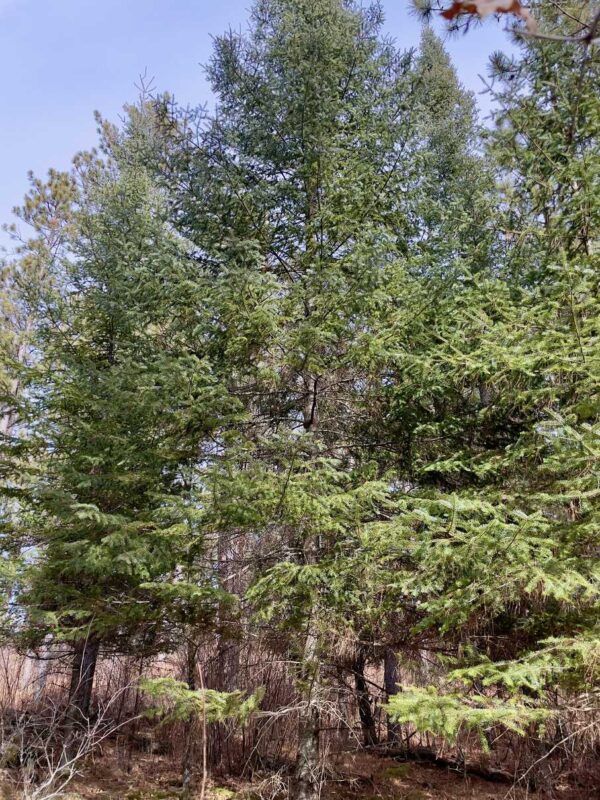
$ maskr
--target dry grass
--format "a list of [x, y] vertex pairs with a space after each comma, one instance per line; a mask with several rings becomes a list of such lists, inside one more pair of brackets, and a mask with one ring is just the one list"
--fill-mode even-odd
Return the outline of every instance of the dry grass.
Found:
[[[323, 800], [543, 800], [550, 796], [542, 791], [532, 794], [523, 789], [512, 789], [508, 786], [458, 774], [435, 766], [416, 763], [399, 763], [389, 758], [364, 753], [342, 754], [333, 758], [330, 779], [323, 793]], [[178, 782], [179, 766], [165, 756], [139, 754], [133, 761], [127, 761], [117, 747], [112, 745], [89, 762], [81, 776], [73, 784], [64, 800], [182, 800], [183, 796]], [[255, 774], [253, 781], [212, 777], [204, 800], [276, 800], [284, 795], [285, 779], [280, 774]], [[594, 800], [600, 797], [600, 787], [588, 786], [577, 790], [556, 786], [552, 796], [561, 800]], [[17, 800], [17, 795], [6, 790], [1, 800]], [[199, 800], [200, 794], [197, 788], [185, 800]], [[196, 784], [201, 784], [198, 774]]]
[[[322, 708], [322, 751], [331, 755], [322, 800], [456, 800], [470, 798], [474, 800], [600, 800], [600, 727], [590, 726], [590, 715], [576, 708], [562, 712], [539, 740], [534, 735], [523, 740], [505, 731], [492, 732], [493, 750], [485, 755], [476, 736], [463, 736], [455, 748], [449, 748], [440, 740], [402, 728], [403, 744], [426, 747], [451, 761], [485, 765], [519, 777], [526, 773], [532, 780], [528, 793], [524, 782], [514, 791], [506, 784], [496, 784], [424, 764], [402, 764], [360, 750], [360, 728], [352, 682], [346, 674], [332, 667], [327, 676], [329, 689]], [[268, 688], [259, 714], [242, 729], [232, 724], [211, 725], [208, 732], [208, 762], [213, 779], [212, 800], [225, 800], [229, 797], [277, 800], [284, 794], [290, 762], [294, 755], [297, 723], [297, 703], [289, 662], [262, 643], [235, 647], [223, 654], [216, 643], [209, 642], [199, 655], [209, 688], [254, 690], [258, 685]], [[158, 726], [141, 717], [145, 701], [136, 684], [140, 675], [184, 674], [180, 653], [151, 660], [116, 658], [101, 661], [96, 678], [95, 709], [112, 704], [115, 725], [123, 725], [118, 734], [86, 760], [84, 776], [73, 784], [71, 797], [86, 800], [165, 800], [181, 796], [181, 756], [185, 732], [181, 723]], [[3, 735], [17, 712], [38, 715], [44, 701], [64, 705], [68, 673], [68, 661], [34, 662], [0, 648], [0, 713]], [[371, 666], [367, 672], [378, 733], [383, 740], [386, 733], [381, 668]], [[0, 789], [0, 799], [21, 800], [15, 792]], [[401, 679], [416, 683], [420, 675], [406, 674]], [[200, 760], [200, 739], [198, 735], [195, 757]]]

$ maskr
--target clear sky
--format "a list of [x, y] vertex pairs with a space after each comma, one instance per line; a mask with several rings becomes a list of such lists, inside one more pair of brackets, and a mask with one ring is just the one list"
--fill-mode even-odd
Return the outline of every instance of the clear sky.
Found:
[[[0, 222], [11, 222], [11, 208], [20, 202], [27, 188], [28, 169], [43, 177], [49, 167], [66, 168], [74, 153], [95, 144], [94, 109], [115, 120], [123, 104], [136, 98], [135, 82], [145, 71], [159, 90], [169, 90], [180, 102], [198, 104], [211, 99], [201, 66], [210, 57], [212, 36], [229, 28], [246, 27], [251, 0], [0, 0]], [[482, 28], [447, 43], [463, 84], [478, 93], [483, 88], [478, 74], [486, 74], [486, 60], [493, 50], [509, 47], [506, 34], [495, 20], [488, 20]], [[403, 49], [418, 45], [421, 24], [409, 12], [409, 0], [383, 0], [386, 16], [386, 30]], [[487, 97], [478, 97], [484, 112], [490, 107]], [[7, 245], [7, 237], [0, 233], [0, 244]]]

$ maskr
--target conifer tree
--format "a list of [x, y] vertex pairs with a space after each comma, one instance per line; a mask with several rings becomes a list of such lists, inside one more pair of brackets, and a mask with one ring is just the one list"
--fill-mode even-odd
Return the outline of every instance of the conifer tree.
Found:
[[[191, 325], [196, 331], [201, 325], [200, 285], [191, 280], [194, 267], [184, 242], [169, 229], [162, 200], [142, 166], [116, 161], [105, 136], [106, 160], [87, 153], [76, 158], [73, 175], [63, 178], [71, 194], [67, 236], [59, 249], [46, 253], [53, 279], [34, 301], [36, 361], [29, 373], [26, 389], [27, 477], [18, 496], [25, 510], [20, 525], [21, 545], [32, 553], [21, 576], [20, 601], [27, 617], [19, 624], [21, 643], [29, 648], [68, 642], [72, 652], [71, 704], [73, 721], [88, 714], [97, 655], [130, 651], [139, 655], [170, 647], [169, 626], [164, 618], [164, 599], [149, 583], [177, 577], [194, 532], [193, 552], [199, 552], [201, 538], [185, 507], [205, 439], [225, 405], [206, 358], [185, 346]], [[212, 604], [209, 578], [200, 578], [195, 593], [186, 600], [204, 618]], [[39, 183], [27, 200], [26, 209], [45, 208], [45, 197], [54, 187]]]
[[[500, 101], [491, 154], [500, 166], [505, 188], [504, 214], [497, 219], [506, 236], [504, 261], [498, 265], [496, 278], [470, 278], [461, 294], [447, 305], [431, 360], [423, 361], [432, 385], [439, 384], [446, 402], [443, 416], [429, 424], [427, 434], [447, 445], [421, 469], [437, 479], [440, 492], [409, 501], [404, 520], [420, 527], [420, 540], [416, 548], [404, 540], [421, 565], [404, 579], [422, 596], [423, 625], [433, 624], [445, 637], [460, 630], [471, 661], [453, 673], [450, 679], [480, 686], [478, 705], [464, 704], [461, 699], [409, 693], [392, 701], [399, 720], [413, 719], [418, 704], [421, 727], [453, 736], [465, 725], [484, 728], [500, 721], [520, 729], [533, 718], [544, 716], [546, 690], [565, 687], [567, 706], [571, 689], [588, 705], [596, 689], [598, 581], [597, 567], [598, 385], [600, 374], [597, 355], [598, 295], [598, 203], [591, 189], [598, 175], [598, 59], [595, 51], [583, 52], [565, 43], [531, 41], [524, 45], [522, 57], [513, 63], [495, 56]], [[490, 685], [511, 701], [501, 706], [489, 700]]]
[[[180, 225], [213, 269], [220, 328], [214, 335], [232, 394], [243, 399], [253, 425], [244, 431], [243, 468], [228, 472], [228, 492], [242, 492], [233, 502], [218, 504], [236, 510], [229, 524], [239, 524], [239, 506], [252, 497], [248, 526], [262, 530], [258, 545], [267, 554], [251, 596], [255, 606], [273, 623], [279, 620], [288, 630], [289, 657], [298, 663], [297, 684], [302, 700], [294, 797], [315, 797], [318, 790], [319, 718], [326, 691], [323, 684], [324, 561], [344, 523], [327, 510], [349, 504], [353, 526], [362, 514], [372, 514], [380, 488], [375, 482], [369, 489], [345, 441], [353, 413], [352, 400], [359, 378], [352, 372], [353, 348], [351, 332], [363, 330], [387, 262], [405, 249], [406, 212], [401, 205], [401, 165], [407, 137], [411, 86], [407, 60], [376, 38], [382, 15], [377, 7], [361, 13], [336, 1], [269, 2], [256, 4], [251, 35], [220, 37], [209, 73], [218, 98], [217, 115], [188, 161], [188, 192], [181, 198]], [[275, 524], [279, 539], [273, 546], [271, 530]], [[248, 457], [263, 465], [248, 469]], [[294, 625], [284, 622], [292, 607]], [[230, 448], [231, 463], [235, 466], [235, 449]], [[250, 475], [253, 491], [247, 495]]]
[[[249, 421], [229, 442], [215, 485], [222, 487], [215, 503], [222, 532], [245, 525], [262, 556], [249, 597], [262, 618], [286, 633], [289, 658], [298, 663], [297, 686], [303, 700], [293, 796], [306, 799], [317, 794], [319, 717], [326, 693], [324, 655], [335, 646], [330, 625], [331, 615], [339, 612], [350, 632], [352, 608], [340, 609], [347, 575], [336, 578], [333, 566], [338, 549], [356, 536], [364, 521], [378, 517], [388, 486], [381, 479], [386, 466], [368, 432], [371, 397], [386, 385], [381, 366], [394, 343], [383, 330], [425, 291], [414, 286], [415, 276], [443, 274], [457, 244], [446, 237], [457, 225], [444, 208], [448, 197], [458, 210], [474, 132], [472, 102], [460, 89], [438, 41], [426, 37], [422, 59], [412, 70], [410, 59], [380, 37], [381, 11], [377, 5], [365, 10], [335, 0], [265, 1], [256, 4], [249, 35], [229, 34], [218, 39], [209, 72], [218, 100], [215, 118], [192, 138], [190, 116], [177, 119], [170, 161], [174, 210], [180, 230], [196, 244], [198, 261], [213, 274], [212, 300], [217, 320], [212, 342], [213, 362], [233, 395], [244, 403]], [[446, 103], [432, 112], [439, 68], [453, 93]], [[452, 164], [445, 167], [444, 132], [453, 134]], [[426, 200], [432, 185], [440, 192], [438, 199]], [[429, 127], [418, 123], [428, 106]], [[363, 695], [358, 655], [357, 692]], [[361, 628], [353, 634], [362, 653]]]
[[[70, 660], [68, 734], [89, 713], [97, 658], [121, 653], [143, 657], [172, 649], [185, 652], [185, 683], [169, 678], [144, 684], [187, 728], [183, 759], [185, 789], [192, 778], [194, 718], [246, 718], [262, 697], [237, 691], [238, 668], [224, 653], [252, 627], [291, 669], [299, 720], [291, 800], [319, 797], [322, 719], [338, 687], [352, 685], [365, 746], [378, 743], [366, 672], [369, 664], [385, 662], [391, 737], [399, 722], [454, 739], [466, 728], [484, 732], [499, 724], [518, 734], [549, 718], [549, 692], [582, 715], [597, 711], [600, 368], [598, 341], [599, 129], [598, 46], [573, 39], [586, 7], [567, 12], [536, 3], [533, 13], [557, 39], [523, 39], [519, 58], [493, 57], [494, 129], [484, 134], [439, 38], [427, 27], [418, 52], [401, 53], [381, 34], [382, 8], [341, 0], [257, 0], [248, 32], [218, 36], [208, 72], [217, 100], [215, 113], [179, 110], [170, 97], [144, 98], [119, 129], [101, 121], [101, 152], [77, 155], [72, 171], [35, 181], [19, 215], [35, 234], [0, 275], [5, 287], [0, 334], [1, 547], [16, 565], [0, 573], [17, 605], [10, 635], [21, 648]], [[395, 693], [398, 669], [394, 654], [441, 651], [433, 686]], [[217, 634], [218, 690], [197, 685], [197, 659], [207, 633]]]
[[492, 208], [492, 177], [481, 152], [481, 133], [473, 95], [462, 87], [441, 41], [428, 25], [423, 31], [414, 66], [416, 107], [413, 122], [411, 156], [406, 170], [413, 184], [410, 199], [414, 208], [410, 260], [423, 275], [450, 283], [464, 270], [475, 271], [489, 269], [494, 236], [490, 220]]

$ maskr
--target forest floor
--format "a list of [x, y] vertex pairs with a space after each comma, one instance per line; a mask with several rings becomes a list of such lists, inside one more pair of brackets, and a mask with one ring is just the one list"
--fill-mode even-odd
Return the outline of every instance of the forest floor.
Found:
[[[362, 753], [345, 755], [334, 761], [334, 770], [322, 795], [323, 800], [544, 800], [551, 797], [555, 800], [599, 800], [600, 788], [590, 787], [577, 790], [556, 786], [551, 794], [540, 791], [534, 793], [480, 778], [462, 775], [439, 766], [413, 762], [401, 763], [388, 758]], [[177, 785], [178, 769], [166, 758], [140, 754], [125, 768], [119, 765], [118, 760], [106, 753], [91, 764], [63, 798], [67, 800], [182, 800], [183, 794]], [[251, 782], [238, 779], [208, 779], [203, 800], [274, 800], [281, 795], [284, 784], [280, 776], [266, 775]], [[20, 795], [3, 790], [0, 784], [0, 798], [8, 800], [20, 800]], [[197, 787], [187, 800], [201, 800], [202, 794], [199, 779]]]

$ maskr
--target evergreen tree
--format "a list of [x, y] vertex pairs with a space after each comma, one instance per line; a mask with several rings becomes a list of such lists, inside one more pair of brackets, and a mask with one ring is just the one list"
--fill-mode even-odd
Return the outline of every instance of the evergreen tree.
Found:
[[[177, 119], [169, 169], [183, 190], [170, 186], [178, 226], [196, 244], [198, 261], [213, 275], [212, 300], [217, 320], [212, 343], [213, 364], [222, 364], [222, 379], [247, 410], [248, 422], [229, 442], [218, 484], [225, 487], [215, 502], [222, 536], [244, 524], [262, 555], [250, 597], [263, 618], [284, 627], [290, 659], [298, 663], [297, 684], [302, 700], [294, 797], [313, 797], [317, 793], [319, 716], [326, 695], [324, 654], [335, 647], [330, 621], [332, 613], [341, 613], [350, 632], [353, 605], [340, 610], [347, 575], [335, 576], [336, 553], [354, 539], [364, 522], [380, 515], [389, 483], [380, 481], [390, 461], [377, 455], [381, 442], [373, 442], [368, 419], [388, 380], [381, 367], [398, 344], [384, 333], [415, 299], [424, 300], [427, 291], [415, 285], [416, 277], [443, 275], [458, 249], [453, 212], [456, 208], [470, 227], [464, 170], [478, 160], [471, 152], [475, 134], [472, 101], [462, 92], [437, 39], [426, 37], [422, 57], [415, 66], [379, 35], [382, 19], [378, 6], [363, 10], [337, 1], [268, 2], [255, 5], [250, 35], [229, 34], [218, 39], [209, 72], [218, 100], [216, 115], [193, 139], [188, 135], [196, 116]], [[479, 240], [462, 246], [460, 256], [478, 263], [485, 248]], [[453, 93], [441, 107], [433, 95], [441, 74]], [[360, 699], [364, 658], [358, 655], [357, 690]], [[364, 652], [361, 627], [355, 633], [358, 651]], [[426, 107], [429, 123], [418, 123]], [[445, 133], [453, 136], [450, 148], [444, 144]], [[432, 185], [440, 194], [428, 201]], [[367, 737], [369, 715], [363, 703]]]
[[[189, 539], [194, 532], [194, 553], [201, 542], [184, 509], [206, 439], [226, 405], [206, 359], [186, 346], [190, 326], [197, 330], [202, 324], [197, 282], [192, 281], [194, 266], [181, 239], [169, 230], [163, 203], [142, 167], [118, 163], [112, 156], [103, 161], [92, 154], [77, 157], [73, 177], [64, 177], [72, 192], [68, 236], [47, 264], [54, 277], [49, 289], [41, 292], [35, 310], [37, 361], [28, 374], [26, 416], [29, 475], [20, 492], [20, 500], [29, 510], [21, 521], [21, 545], [32, 553], [21, 577], [19, 600], [27, 614], [19, 636], [28, 648], [67, 641], [73, 652], [70, 696], [74, 715], [88, 715], [93, 677], [98, 653], [132, 652], [141, 655], [169, 646], [169, 625], [164, 618], [164, 601], [148, 584], [178, 574], [184, 557], [189, 560]], [[207, 610], [212, 603], [208, 576], [188, 602]], [[28, 199], [26, 209], [41, 208], [53, 186], [39, 184]]]
[[[17, 606], [10, 635], [21, 648], [71, 659], [69, 730], [89, 714], [96, 661], [101, 656], [183, 651], [186, 682], [164, 679], [144, 684], [187, 728], [183, 757], [184, 787], [192, 780], [194, 718], [246, 718], [260, 700], [238, 692], [235, 653], [255, 628], [290, 667], [299, 711], [297, 759], [291, 781], [292, 800], [312, 800], [319, 795], [321, 721], [338, 687], [352, 683], [365, 745], [378, 742], [365, 669], [384, 660], [391, 737], [397, 721], [450, 738], [499, 725], [522, 734], [550, 716], [550, 699], [586, 714], [597, 711], [600, 377], [598, 338], [599, 125], [597, 46], [573, 39], [583, 6], [566, 13], [536, 3], [533, 13], [558, 40], [523, 39], [520, 58], [493, 57], [495, 128], [484, 134], [438, 37], [427, 27], [418, 52], [401, 53], [381, 35], [382, 8], [338, 0], [257, 0], [248, 33], [219, 36], [208, 71], [217, 99], [216, 112], [180, 111], [170, 97], [142, 98], [120, 130], [100, 120], [102, 153], [79, 154], [70, 173], [51, 172], [46, 183], [35, 180], [19, 215], [35, 232], [0, 274], [3, 284], [0, 375], [2, 549], [17, 565], [1, 572]], [[395, 692], [399, 659], [427, 651], [437, 655], [436, 686]], [[216, 689], [197, 686], [197, 659], [208, 633], [214, 635], [221, 672]]]
[[407, 170], [412, 185], [410, 195], [412, 227], [410, 259], [413, 269], [451, 284], [464, 270], [474, 272], [490, 268], [494, 233], [489, 219], [493, 212], [492, 175], [484, 160], [481, 150], [481, 135], [473, 96], [462, 87], [441, 41], [430, 27], [425, 26], [414, 66], [416, 107], [412, 127], [412, 145]]
[[[427, 427], [428, 435], [448, 445], [420, 469], [437, 478], [439, 491], [408, 502], [401, 537], [413, 570], [397, 584], [422, 596], [423, 626], [433, 625], [442, 635], [458, 635], [469, 657], [449, 678], [479, 688], [478, 707], [455, 698], [408, 694], [392, 701], [399, 720], [413, 719], [417, 701], [421, 727], [455, 737], [462, 726], [488, 727], [499, 721], [518, 726], [544, 714], [547, 692], [558, 688], [576, 692], [589, 704], [597, 685], [594, 655], [597, 651], [598, 575], [594, 554], [598, 544], [598, 301], [598, 203], [591, 189], [598, 175], [598, 61], [595, 51], [583, 52], [564, 43], [527, 42], [521, 59], [511, 64], [499, 56], [494, 59], [499, 78], [507, 78], [497, 96], [501, 103], [490, 153], [502, 170], [505, 189], [504, 213], [497, 218], [508, 239], [498, 277], [470, 279], [458, 297], [447, 305], [431, 360], [423, 362], [431, 385], [438, 384], [445, 399], [444, 415]], [[501, 707], [489, 700], [491, 685], [511, 701]], [[418, 544], [410, 542], [410, 519], [420, 530]]]

